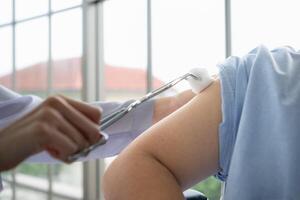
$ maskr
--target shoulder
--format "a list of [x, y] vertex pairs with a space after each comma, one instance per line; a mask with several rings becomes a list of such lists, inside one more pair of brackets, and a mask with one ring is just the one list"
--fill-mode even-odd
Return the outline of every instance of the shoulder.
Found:
[[222, 83], [222, 80], [226, 80], [232, 87], [241, 82], [246, 81], [247, 84], [249, 79], [255, 79], [255, 83], [265, 81], [266, 78], [271, 78], [278, 81], [282, 84], [290, 84], [288, 80], [295, 79], [300, 73], [300, 52], [295, 50], [291, 47], [287, 46], [284, 46], [269, 50], [265, 45], [260, 45], [252, 50], [247, 54], [241, 57], [234, 56], [228, 57], [225, 61], [218, 65]]

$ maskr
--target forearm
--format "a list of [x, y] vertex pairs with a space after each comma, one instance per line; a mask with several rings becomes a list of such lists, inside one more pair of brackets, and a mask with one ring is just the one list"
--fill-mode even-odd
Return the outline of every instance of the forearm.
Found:
[[104, 178], [103, 190], [104, 190], [105, 199], [109, 200], [130, 199], [130, 200], [141, 199], [145, 200], [150, 199], [170, 199], [174, 200], [179, 199], [183, 199], [182, 189], [180, 187], [177, 181], [170, 171], [160, 162], [153, 156], [149, 154], [141, 152], [133, 152], [129, 150], [128, 152], [124, 152], [121, 157], [118, 157], [106, 172]]
[[153, 124], [154, 124], [170, 114], [175, 111], [188, 102], [196, 95], [190, 90], [186, 90], [174, 96], [169, 97], [165, 97], [159, 98], [155, 100], [153, 115]]

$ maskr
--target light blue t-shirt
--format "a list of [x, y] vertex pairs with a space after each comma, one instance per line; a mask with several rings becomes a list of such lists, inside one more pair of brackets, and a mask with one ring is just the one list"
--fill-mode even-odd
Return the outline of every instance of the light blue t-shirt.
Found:
[[219, 128], [220, 148], [220, 162], [221, 170], [218, 175], [219, 178], [225, 181], [224, 200], [283, 199], [300, 199], [300, 52], [295, 51], [289, 47], [278, 48], [271, 51], [263, 46], [259, 46], [244, 57], [230, 57], [224, 63], [220, 65], [220, 73], [222, 97], [222, 103], [223, 121]]

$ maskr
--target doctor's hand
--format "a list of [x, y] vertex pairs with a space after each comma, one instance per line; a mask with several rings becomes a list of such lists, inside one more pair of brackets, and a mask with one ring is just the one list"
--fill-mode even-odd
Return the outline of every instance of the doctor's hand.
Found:
[[100, 140], [102, 136], [99, 132], [99, 123], [101, 116], [101, 111], [96, 107], [60, 96], [54, 96], [47, 99], [33, 111], [9, 126], [1, 130], [0, 131], [0, 171], [11, 169], [28, 157], [44, 150], [48, 151], [52, 156], [60, 160], [65, 161], [68, 156]]

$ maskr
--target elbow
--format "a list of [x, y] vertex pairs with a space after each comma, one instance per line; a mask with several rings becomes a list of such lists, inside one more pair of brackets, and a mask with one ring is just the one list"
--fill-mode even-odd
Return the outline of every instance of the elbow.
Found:
[[101, 187], [102, 185], [102, 190], [104, 195], [104, 199], [109, 200], [116, 199], [120, 199], [122, 198], [118, 198], [119, 192], [118, 193], [119, 184], [121, 184], [121, 181], [119, 181], [113, 176], [116, 175], [118, 173], [115, 167], [113, 166], [114, 164], [112, 163], [105, 172], [103, 177]]
[[156, 199], [183, 199], [182, 192], [180, 187], [170, 172], [159, 162], [150, 155], [139, 152], [131, 153], [126, 152], [125, 154], [121, 154], [109, 167], [104, 174], [102, 188], [104, 195], [105, 200], [121, 200]]
[[102, 188], [104, 195], [104, 199], [109, 200], [125, 200], [142, 199], [146, 199], [140, 196], [142, 191], [145, 191], [147, 188], [145, 181], [149, 178], [145, 177], [143, 172], [148, 166], [143, 165], [147, 159], [139, 153], [133, 152], [129, 152], [125, 150], [125, 151], [116, 158], [110, 165], [105, 172], [103, 179]]
[[109, 200], [118, 200], [122, 199], [123, 200], [132, 199], [133, 195], [131, 193], [135, 191], [136, 185], [136, 181], [138, 180], [134, 179], [135, 175], [140, 173], [138, 169], [134, 166], [135, 160], [136, 158], [130, 155], [126, 155], [121, 154], [112, 162], [105, 172], [102, 181], [102, 188], [104, 196], [104, 199]]

